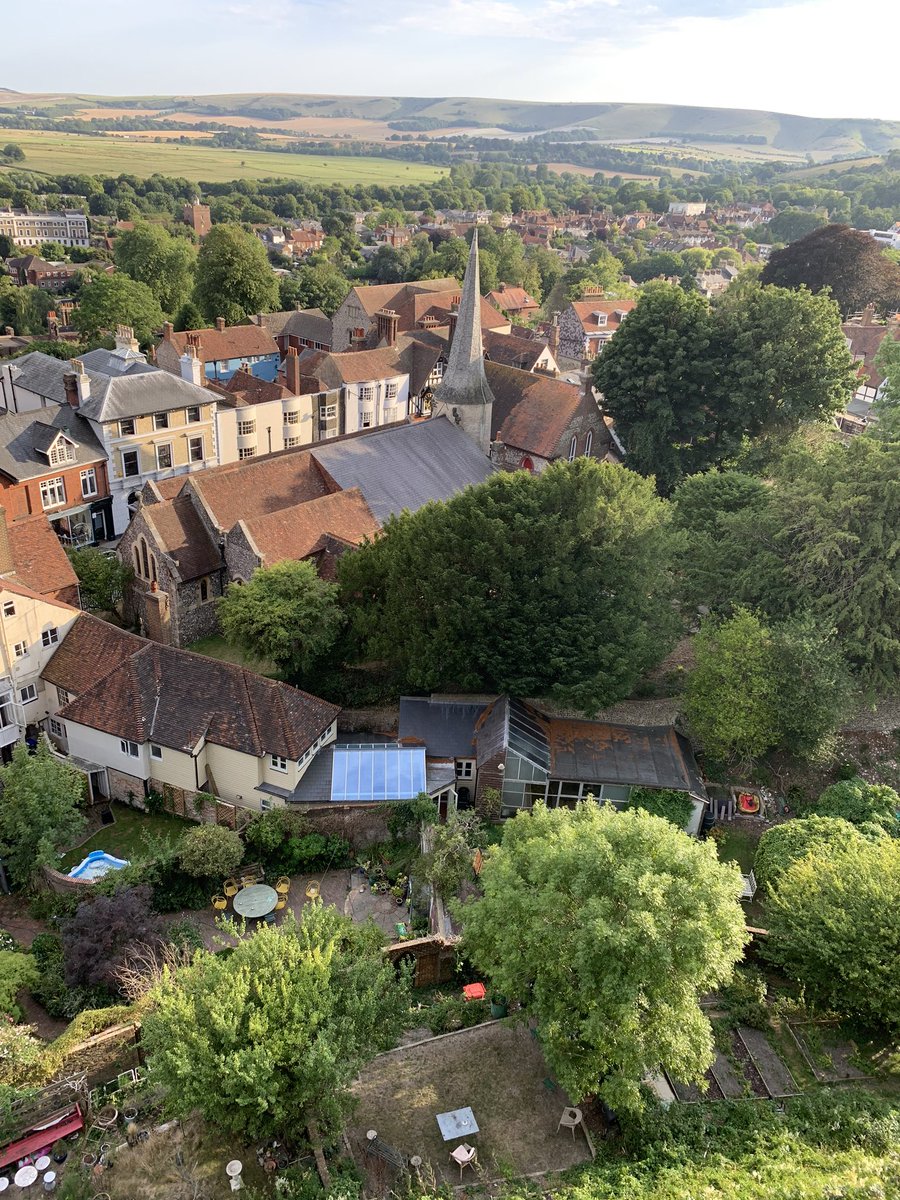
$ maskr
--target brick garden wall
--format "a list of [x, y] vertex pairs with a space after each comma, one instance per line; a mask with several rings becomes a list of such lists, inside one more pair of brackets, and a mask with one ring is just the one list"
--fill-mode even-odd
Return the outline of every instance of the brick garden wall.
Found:
[[392, 805], [339, 805], [330, 803], [326, 806], [291, 805], [293, 809], [302, 812], [311, 828], [320, 833], [344, 837], [355, 851], [389, 839], [387, 820]]

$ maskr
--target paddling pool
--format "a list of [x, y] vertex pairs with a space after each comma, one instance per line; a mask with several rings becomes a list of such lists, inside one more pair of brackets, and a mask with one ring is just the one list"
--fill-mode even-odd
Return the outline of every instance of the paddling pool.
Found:
[[112, 870], [117, 870], [129, 865], [129, 860], [119, 859], [103, 851], [97, 850], [91, 852], [79, 865], [71, 870], [68, 874], [70, 878], [92, 881], [102, 877]]

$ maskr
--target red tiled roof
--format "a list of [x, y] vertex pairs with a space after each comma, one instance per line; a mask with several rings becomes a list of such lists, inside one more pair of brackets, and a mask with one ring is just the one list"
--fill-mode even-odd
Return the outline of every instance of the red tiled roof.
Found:
[[222, 564], [221, 556], [200, 517], [191, 498], [185, 494], [174, 499], [142, 508], [141, 515], [154, 532], [157, 543], [174, 561], [182, 580], [186, 581], [210, 574], [221, 568]]
[[148, 741], [189, 753], [201, 739], [256, 757], [272, 753], [297, 760], [337, 717], [340, 708], [287, 684], [259, 676], [237, 665], [151, 642], [147, 642], [95, 685], [66, 706], [59, 714], [63, 719], [142, 744]]
[[185, 478], [185, 484], [199, 496], [206, 505], [217, 525], [224, 531], [230, 529], [241, 519], [248, 520], [266, 513], [270, 513], [317, 498], [338, 489], [328, 484], [308, 449], [283, 452], [260, 459], [228, 464], [192, 474]]
[[[595, 330], [614, 330], [618, 328], [621, 319], [615, 313], [627, 313], [634, 309], [636, 302], [628, 300], [610, 301], [594, 300], [573, 301], [572, 306], [586, 333]], [[606, 313], [607, 323], [601, 326], [592, 315], [598, 312]]]
[[536, 301], [523, 288], [507, 286], [501, 290], [496, 290], [489, 293], [487, 299], [498, 309], [509, 312], [515, 312], [522, 309], [531, 308], [537, 309], [539, 307]]
[[41, 673], [44, 680], [76, 696], [92, 687], [146, 644], [146, 640], [86, 613], [81, 613]]
[[454, 278], [414, 281], [402, 283], [375, 285], [361, 285], [354, 288], [353, 292], [366, 313], [371, 317], [381, 308], [388, 307], [396, 310], [400, 298], [404, 299], [418, 292], [438, 292], [452, 290], [459, 291], [459, 286]]
[[266, 514], [242, 523], [261, 555], [263, 567], [288, 559], [303, 559], [322, 548], [324, 538], [330, 536], [350, 545], [357, 545], [365, 538], [373, 538], [380, 528], [358, 487], [328, 495], [276, 512]]
[[[865, 378], [869, 386], [876, 389], [880, 387], [884, 379], [875, 367], [874, 361], [881, 344], [889, 330], [888, 326], [875, 323], [864, 325], [849, 322], [842, 325], [842, 329], [850, 344], [849, 348], [852, 357], [862, 356], [862, 361], [858, 363], [858, 374], [861, 380]], [[900, 327], [893, 327], [890, 332], [895, 339], [900, 339]]]
[[486, 360], [485, 371], [494, 399], [492, 414], [492, 439], [548, 460], [558, 456], [563, 435], [585, 399], [583, 391], [573, 384], [509, 367]]
[[292, 393], [286, 386], [276, 381], [270, 381], [253, 376], [252, 372], [240, 367], [225, 384], [208, 384], [207, 386], [223, 395], [226, 404], [231, 403], [234, 407], [277, 401], [291, 397]]
[[179, 355], [184, 354], [190, 336], [199, 338], [199, 359], [204, 362], [278, 354], [278, 347], [268, 330], [256, 325], [227, 326], [224, 330], [212, 328], [172, 333], [169, 340]]
[[65, 551], [46, 516], [39, 514], [11, 522], [8, 527], [10, 544], [17, 578], [26, 587], [43, 596], [52, 596], [68, 589], [74, 589], [77, 597], [78, 579]]

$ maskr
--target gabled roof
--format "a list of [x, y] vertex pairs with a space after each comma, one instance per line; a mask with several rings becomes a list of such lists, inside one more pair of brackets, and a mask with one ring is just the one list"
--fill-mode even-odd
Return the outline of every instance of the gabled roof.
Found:
[[485, 370], [494, 398], [491, 439], [546, 459], [553, 459], [563, 452], [562, 442], [569, 426], [581, 408], [596, 404], [587, 398], [580, 387], [564, 381], [502, 365], [488, 360], [485, 364]]
[[482, 333], [487, 360], [531, 372], [548, 347], [546, 343], [534, 338], [528, 338], [487, 330]]
[[89, 371], [94, 371], [111, 376], [130, 375], [152, 372], [158, 369], [147, 362], [145, 355], [138, 351], [129, 350], [125, 352], [115, 351], [100, 348], [83, 354], [80, 360]]
[[471, 484], [482, 482], [495, 472], [492, 464], [467, 435], [445, 418], [440, 417], [414, 424], [377, 429], [362, 436], [317, 443], [311, 452], [319, 465], [339, 488], [359, 488], [377, 520], [384, 524], [390, 515], [399, 513], [404, 509], [415, 511], [431, 500], [447, 500]]
[[523, 287], [507, 286], [488, 293], [487, 298], [493, 306], [500, 310], [512, 312], [527, 308], [535, 308], [539, 307], [536, 301]]
[[316, 378], [322, 385], [314, 390], [319, 391], [336, 389], [345, 384], [391, 379], [406, 373], [396, 348], [386, 347], [379, 349], [352, 351], [339, 353], [310, 350], [305, 350], [300, 356], [300, 369], [303, 376]]
[[223, 532], [230, 530], [240, 519], [249, 520], [266, 513], [273, 513], [317, 498], [338, 489], [326, 481], [309, 449], [284, 451], [264, 458], [229, 464], [181, 477], [182, 487], [193, 491], [205, 505], [214, 521]]
[[182, 495], [159, 504], [144, 506], [139, 513], [150, 527], [160, 548], [174, 561], [182, 582], [211, 574], [222, 567], [222, 558], [200, 517], [190, 497], [186, 495]]
[[436, 292], [459, 291], [459, 286], [454, 278], [447, 277], [442, 279], [413, 281], [405, 283], [399, 283], [375, 285], [359, 285], [353, 288], [350, 295], [354, 296], [366, 313], [371, 317], [380, 309], [386, 307], [396, 310], [399, 302], [421, 292]]
[[146, 645], [146, 640], [86, 613], [81, 613], [46, 665], [41, 675], [45, 681], [76, 696], [88, 690]]
[[[843, 333], [848, 340], [850, 353], [854, 358], [861, 357], [858, 367], [858, 373], [860, 380], [864, 378], [870, 387], [877, 389], [883, 382], [883, 377], [876, 367], [874, 361], [882, 342], [889, 331], [889, 326], [875, 323], [863, 324], [853, 322], [847, 322], [842, 325]], [[900, 337], [900, 326], [892, 326], [889, 333], [896, 339]]]
[[282, 336], [292, 336], [326, 345], [331, 345], [333, 336], [332, 321], [318, 308], [294, 311], [283, 326], [281, 332]]
[[271, 753], [297, 760], [336, 719], [340, 708], [284, 683], [259, 676], [239, 666], [146, 641], [142, 647], [61, 710], [61, 718], [141, 744], [151, 741], [181, 752], [191, 752], [201, 739], [256, 757]]
[[16, 577], [25, 587], [42, 596], [52, 597], [59, 592], [74, 589], [77, 597], [78, 579], [62, 545], [45, 515], [41, 513], [16, 520], [8, 524], [8, 533]]
[[171, 333], [168, 339], [180, 356], [184, 354], [190, 337], [199, 339], [198, 354], [200, 361], [207, 362], [239, 358], [274, 355], [279, 353], [277, 344], [269, 331], [255, 324], [247, 325], [227, 326], [222, 330], [211, 328]]
[[[89, 422], [67, 404], [21, 413], [0, 412], [0, 472], [13, 480], [20, 481], [57, 473], [62, 468], [105, 461], [106, 455]], [[50, 465], [46, 452], [61, 435], [66, 437], [73, 446], [74, 459], [69, 463]]]
[[282, 400], [293, 395], [285, 385], [275, 381], [269, 381], [253, 375], [251, 371], [241, 366], [225, 384], [208, 383], [207, 388], [222, 397], [222, 402], [229, 407], [242, 407]]
[[[621, 318], [617, 314], [626, 314], [635, 308], [636, 302], [631, 300], [608, 301], [593, 299], [572, 302], [571, 306], [586, 333], [603, 330], [616, 330], [621, 322]], [[595, 315], [599, 312], [605, 314], [607, 319], [603, 325], [598, 322]]]
[[[264, 568], [286, 559], [303, 559], [323, 548], [326, 537], [337, 538], [348, 546], [358, 545], [366, 538], [373, 538], [380, 528], [359, 489], [351, 488], [272, 513], [265, 514], [240, 523], [260, 554]], [[155, 511], [158, 505], [147, 511]]]

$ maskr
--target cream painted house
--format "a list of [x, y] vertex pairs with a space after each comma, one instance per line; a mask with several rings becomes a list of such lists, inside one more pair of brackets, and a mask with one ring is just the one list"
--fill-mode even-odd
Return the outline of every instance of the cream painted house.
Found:
[[199, 792], [208, 792], [231, 804], [263, 812], [288, 802], [319, 750], [335, 740], [338, 708], [316, 697], [231, 664], [146, 641], [82, 613], [65, 643], [45, 668], [44, 679], [57, 696], [47, 725], [53, 743], [92, 772], [105, 771], [107, 795], [127, 802], [142, 801], [151, 790], [189, 800]]

